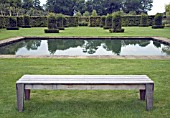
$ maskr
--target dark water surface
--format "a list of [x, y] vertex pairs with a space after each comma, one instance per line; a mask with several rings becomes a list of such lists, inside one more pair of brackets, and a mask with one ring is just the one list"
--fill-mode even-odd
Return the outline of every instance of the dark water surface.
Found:
[[6, 55], [10, 54], [15, 55], [58, 55], [79, 56], [100, 55], [154, 55], [163, 56], [170, 55], [170, 45], [160, 44], [162, 43], [150, 40], [86, 40], [58, 39], [41, 40], [33, 39], [27, 39], [17, 42], [13, 43], [3, 46], [0, 47], [0, 54], [4, 54]]

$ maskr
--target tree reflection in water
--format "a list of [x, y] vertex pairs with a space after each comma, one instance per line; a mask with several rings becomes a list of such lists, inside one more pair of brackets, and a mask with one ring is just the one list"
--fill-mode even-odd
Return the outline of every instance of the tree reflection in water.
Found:
[[[107, 51], [113, 51], [111, 52], [115, 54], [120, 56], [122, 47], [125, 47], [131, 45], [137, 45], [141, 47], [145, 47], [149, 45], [151, 41], [149, 40], [80, 40], [75, 40], [71, 39], [67, 40], [63, 39], [48, 39], [50, 40], [46, 40], [45, 43], [47, 42], [48, 43], [44, 46], [48, 46], [48, 50], [50, 53], [51, 54], [56, 54], [54, 53], [58, 50], [67, 50], [71, 48], [74, 48], [81, 47], [77, 49], [79, 49], [81, 48], [83, 53], [86, 53], [91, 55], [96, 53], [96, 51], [100, 48], [98, 47], [102, 48]], [[41, 42], [43, 40], [35, 40], [31, 39], [33, 40], [25, 40], [13, 43], [9, 45], [3, 46], [0, 47], [0, 54], [16, 54], [17, 51], [22, 48], [25, 50], [26, 49], [27, 51], [32, 50], [37, 50], [41, 45], [41, 48], [44, 48]], [[167, 53], [165, 54], [170, 55], [170, 46], [168, 45], [166, 46], [165, 44], [162, 48], [162, 45], [158, 42], [153, 41], [153, 47], [155, 47], [161, 49], [162, 53]], [[44, 42], [43, 43], [44, 45]]]
[[53, 54], [58, 50], [65, 50], [71, 48], [78, 47], [78, 46], [82, 47], [85, 41], [83, 40], [70, 40], [56, 39], [58, 40], [54, 39], [50, 39], [49, 41], [48, 39], [48, 51], [52, 54]]
[[0, 47], [0, 54], [16, 54], [17, 51], [21, 48], [26, 47], [27, 50], [37, 50], [41, 43], [41, 40], [25, 40], [17, 42], [16, 42], [9, 45], [4, 46]]

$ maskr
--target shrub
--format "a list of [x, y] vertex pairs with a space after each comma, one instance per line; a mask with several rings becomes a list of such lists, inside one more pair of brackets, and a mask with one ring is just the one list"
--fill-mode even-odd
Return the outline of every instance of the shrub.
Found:
[[113, 14], [112, 23], [112, 29], [108, 30], [112, 33], [115, 32], [124, 32], [124, 29], [122, 29], [121, 22], [121, 16], [119, 12], [117, 12]]
[[17, 26], [17, 18], [15, 17], [9, 17], [8, 19], [8, 23], [7, 30], [19, 30], [19, 28]]
[[144, 14], [142, 14], [140, 20], [140, 25], [139, 26], [143, 27], [147, 27], [148, 25], [148, 15]]
[[161, 13], [157, 13], [155, 17], [154, 18], [154, 22], [152, 28], [155, 29], [160, 28], [164, 28], [164, 26], [162, 24], [162, 14]]

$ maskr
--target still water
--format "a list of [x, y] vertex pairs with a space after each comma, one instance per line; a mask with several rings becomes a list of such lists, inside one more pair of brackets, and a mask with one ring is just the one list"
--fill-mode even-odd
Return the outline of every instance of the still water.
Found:
[[34, 39], [28, 40], [29, 39], [25, 40], [24, 40], [6, 45], [0, 47], [0, 54], [4, 54], [6, 55], [10, 54], [15, 55], [58, 55], [79, 56], [100, 55], [156, 55], [163, 56], [170, 55], [170, 45], [161, 44], [161, 43], [155, 41], [149, 40], [76, 40], [68, 39], [70, 40], [60, 39], [39, 40]]

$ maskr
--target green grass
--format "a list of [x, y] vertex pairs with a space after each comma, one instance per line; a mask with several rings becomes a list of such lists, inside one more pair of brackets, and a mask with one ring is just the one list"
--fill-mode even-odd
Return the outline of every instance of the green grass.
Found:
[[11, 31], [4, 29], [0, 29], [0, 39], [4, 39], [19, 36], [57, 36], [55, 37], [60, 36], [116, 36], [114, 37], [121, 36], [159, 36], [163, 37], [170, 38], [170, 28], [158, 29], [153, 29], [150, 27], [125, 27], [125, 32], [123, 33], [109, 33], [109, 31], [107, 30], [103, 30], [102, 28], [96, 27], [69, 27], [71, 28], [67, 28], [63, 31], [59, 31], [61, 32], [59, 34], [55, 34], [47, 33], [49, 34], [44, 33], [44, 29], [47, 29], [45, 28], [33, 28], [29, 29], [25, 28], [26, 29], [20, 28], [20, 30], [18, 31]]
[[[54, 118], [52, 117], [59, 118], [115, 118], [168, 118], [170, 115], [170, 73], [170, 60], [127, 60], [105, 59], [0, 59], [0, 118]], [[152, 111], [145, 111], [145, 102], [139, 100], [138, 91], [75, 91], [45, 91], [35, 90], [31, 92], [31, 100], [25, 102], [25, 111], [22, 113], [17, 112], [16, 107], [16, 97], [15, 82], [24, 74], [62, 74], [91, 74], [89, 75], [97, 74], [101, 75], [102, 74], [118, 74], [122, 75], [137, 74], [145, 74], [149, 76], [155, 83], [154, 103], [154, 107]]]

